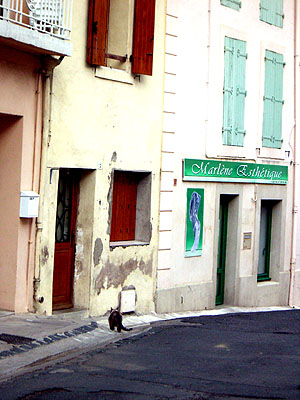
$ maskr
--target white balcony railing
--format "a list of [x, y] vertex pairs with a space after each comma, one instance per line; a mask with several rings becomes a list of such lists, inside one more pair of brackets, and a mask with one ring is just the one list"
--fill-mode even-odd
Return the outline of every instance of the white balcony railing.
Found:
[[71, 34], [72, 0], [0, 0], [0, 20], [4, 20], [37, 31], [62, 39], [71, 40]]

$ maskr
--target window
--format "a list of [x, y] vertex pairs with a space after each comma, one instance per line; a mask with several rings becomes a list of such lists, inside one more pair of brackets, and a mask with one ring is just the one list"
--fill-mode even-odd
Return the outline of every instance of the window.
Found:
[[265, 62], [265, 75], [264, 98], [263, 124], [262, 143], [263, 147], [281, 148], [282, 140], [282, 107], [284, 103], [283, 98], [283, 69], [285, 64], [283, 60], [283, 55], [267, 50], [266, 49]]
[[8, 11], [10, 7], [9, 0], [0, 0], [0, 17], [4, 17], [6, 19], [10, 17], [10, 12]]
[[128, 63], [131, 63], [131, 72], [134, 74], [152, 75], [154, 36], [155, 6], [155, 0], [89, 0], [89, 6], [88, 29], [87, 61], [90, 65], [101, 66], [106, 66], [114, 68], [127, 70]]
[[271, 201], [263, 200], [261, 202], [260, 234], [259, 241], [259, 251], [258, 266], [257, 279], [258, 281], [269, 280], [271, 279], [269, 275], [270, 267], [271, 245], [272, 216], [273, 205]]
[[223, 144], [235, 146], [243, 146], [243, 142], [246, 131], [244, 129], [244, 113], [246, 92], [245, 87], [245, 82], [246, 60], [247, 56], [246, 51], [246, 42], [228, 37], [225, 37], [225, 46], [224, 51], [225, 55], [224, 68], [223, 106]]
[[283, 10], [283, 0], [261, 0], [260, 3], [260, 20], [265, 22], [282, 28], [283, 26], [283, 17], [284, 19]]
[[238, 11], [241, 7], [241, 1], [237, 0], [221, 0], [221, 4], [225, 6], [229, 7]]
[[150, 221], [150, 209], [151, 187], [151, 173], [143, 172], [121, 171], [115, 170], [114, 174], [113, 191], [112, 204], [111, 223], [110, 242], [119, 242], [128, 241], [149, 242], [151, 234]]

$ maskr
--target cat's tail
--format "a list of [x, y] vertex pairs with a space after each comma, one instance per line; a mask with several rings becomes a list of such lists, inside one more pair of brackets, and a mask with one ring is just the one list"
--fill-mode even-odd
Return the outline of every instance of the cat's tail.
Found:
[[130, 331], [133, 329], [131, 328], [127, 328], [122, 325], [122, 330], [126, 331]]

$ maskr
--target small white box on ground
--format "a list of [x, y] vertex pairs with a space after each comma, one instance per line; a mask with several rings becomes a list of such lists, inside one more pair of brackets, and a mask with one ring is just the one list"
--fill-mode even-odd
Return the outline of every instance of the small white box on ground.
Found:
[[122, 290], [120, 296], [120, 308], [121, 313], [135, 312], [136, 295], [136, 291], [133, 289], [129, 289], [131, 290]]
[[20, 217], [23, 218], [31, 218], [38, 217], [39, 200], [39, 196], [40, 195], [35, 192], [31, 191], [21, 191], [20, 196]]

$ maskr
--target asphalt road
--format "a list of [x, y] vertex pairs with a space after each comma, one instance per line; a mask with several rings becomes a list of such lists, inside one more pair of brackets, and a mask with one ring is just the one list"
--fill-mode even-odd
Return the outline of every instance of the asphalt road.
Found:
[[106, 399], [130, 400], [169, 399], [235, 399], [300, 399], [300, 310], [270, 312], [229, 314], [228, 315], [188, 318], [153, 324], [148, 332], [123, 340], [120, 333], [120, 341], [104, 348], [91, 351], [71, 360], [57, 363], [33, 373], [20, 376], [0, 386], [0, 396], [1, 400], [12, 399]]

